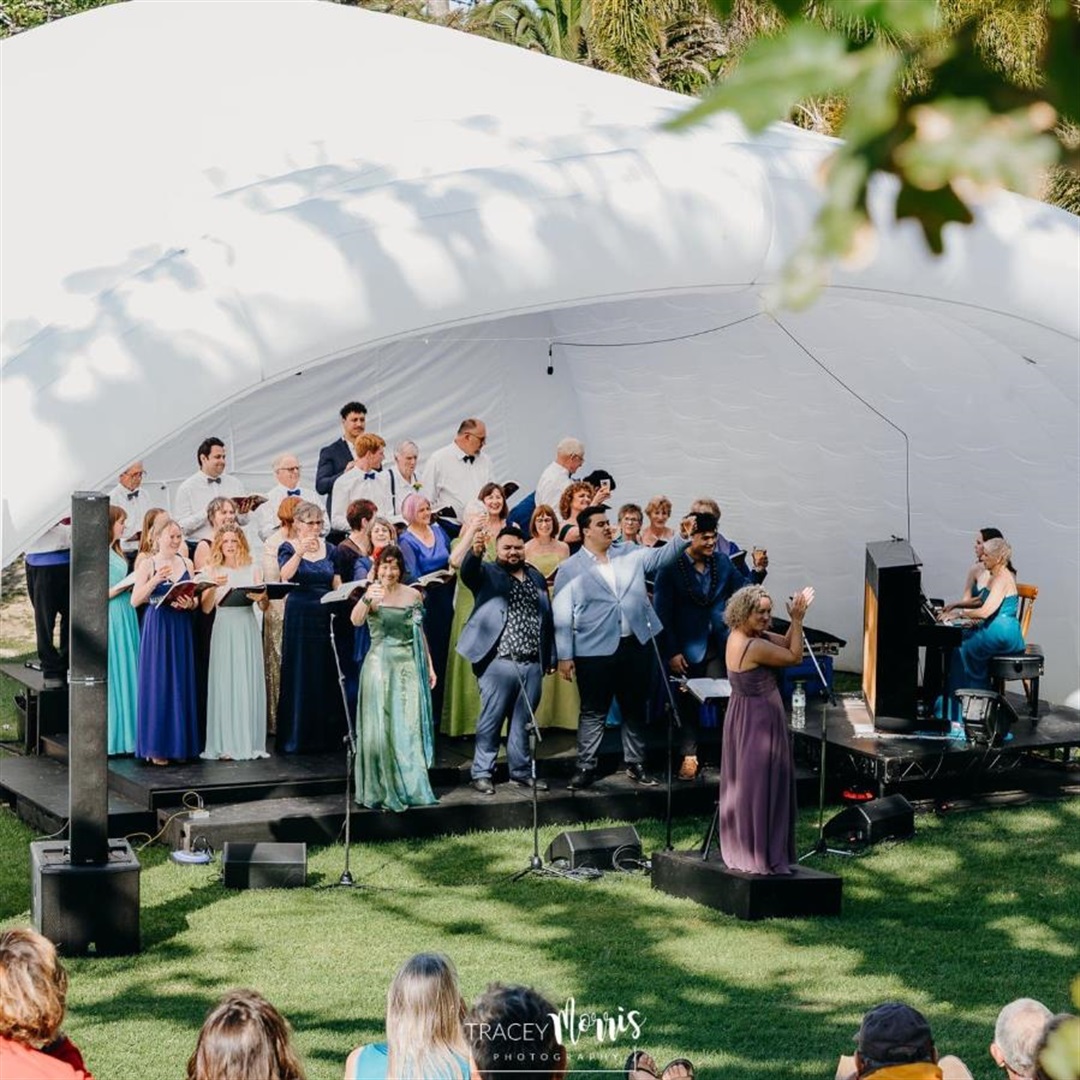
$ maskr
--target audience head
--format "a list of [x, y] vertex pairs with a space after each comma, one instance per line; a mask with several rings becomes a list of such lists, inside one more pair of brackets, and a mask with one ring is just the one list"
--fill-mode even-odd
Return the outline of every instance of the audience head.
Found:
[[463, 1034], [462, 1023], [466, 1009], [458, 986], [457, 973], [451, 961], [445, 955], [421, 953], [408, 959], [395, 974], [387, 992], [386, 1029], [389, 1058], [388, 1076], [403, 1077], [457, 1076], [454, 1053], [464, 1055], [467, 1051]]
[[46, 1046], [57, 1037], [64, 1017], [68, 978], [52, 942], [32, 929], [16, 928], [0, 933], [0, 1036], [36, 1049]]
[[395, 565], [398, 571], [397, 580], [404, 581], [406, 570], [403, 554], [400, 547], [393, 543], [388, 543], [380, 550], [374, 561], [374, 575], [376, 580], [382, 580], [383, 576], [381, 572], [385, 566]]
[[278, 505], [277, 516], [279, 521], [286, 530], [290, 530], [294, 522], [296, 509], [300, 505], [305, 501], [300, 497], [296, 496], [288, 496]]
[[139, 489], [145, 474], [145, 469], [142, 461], [136, 461], [129, 465], [124, 471], [119, 474], [119, 484], [129, 491], [135, 491]]
[[254, 990], [235, 990], [226, 994], [207, 1015], [199, 1034], [195, 1048], [187, 1064], [187, 1080], [306, 1080], [299, 1056], [291, 1044], [291, 1031], [288, 1023], [273, 1005]]
[[212, 539], [209, 556], [209, 566], [222, 566], [226, 564], [227, 557], [231, 554], [235, 543], [235, 556], [237, 565], [242, 566], [250, 565], [252, 561], [250, 550], [246, 537], [242, 528], [233, 523], [224, 525], [217, 529]]
[[899, 1002], [887, 1002], [873, 1008], [864, 1015], [861, 1026], [855, 1037], [857, 1045], [855, 1057], [857, 1075], [861, 1077], [887, 1066], [937, 1061], [937, 1057], [929, 1024], [918, 1010]]
[[986, 565], [995, 565], [1001, 562], [1010, 565], [1012, 549], [1004, 538], [991, 538], [983, 544], [981, 560]]
[[[534, 538], [551, 537], [555, 534], [556, 518], [555, 511], [549, 504], [538, 504], [534, 509], [529, 522], [529, 535]], [[539, 524], [541, 528], [537, 529]]]
[[364, 432], [356, 437], [353, 444], [358, 461], [364, 462], [369, 468], [376, 469], [381, 467], [385, 454], [385, 440], [380, 436], [374, 433]]
[[377, 511], [377, 505], [368, 499], [360, 499], [350, 502], [347, 508], [345, 517], [351, 531], [360, 532], [366, 523], [373, 519]]
[[711, 514], [719, 520], [722, 516], [718, 502], [710, 497], [699, 497], [692, 502], [690, 509], [690, 514], [705, 513]]
[[394, 447], [394, 459], [399, 471], [405, 479], [410, 480], [414, 477], [419, 455], [418, 445], [413, 440], [403, 440]]
[[613, 538], [612, 532], [606, 508], [602, 506], [589, 506], [576, 515], [576, 520], [583, 544], [596, 553], [606, 552], [611, 545]]
[[619, 507], [618, 514], [618, 522], [621, 534], [626, 538], [632, 540], [636, 539], [640, 532], [644, 518], [642, 509], [637, 503], [626, 503]]
[[183, 543], [183, 535], [181, 527], [174, 519], [167, 518], [155, 527], [154, 551], [161, 554], [173, 555], [179, 552]]
[[226, 457], [225, 444], [219, 438], [211, 436], [203, 440], [197, 450], [197, 459], [200, 470], [206, 475], [212, 477], [218, 477], [224, 472], [226, 465]]
[[478, 498], [484, 505], [486, 513], [493, 514], [504, 521], [508, 513], [505, 495], [501, 486], [494, 482], [489, 482], [480, 489]]
[[351, 401], [342, 406], [339, 412], [341, 419], [343, 435], [347, 442], [352, 443], [365, 430], [367, 409], [363, 403], [356, 401]]
[[293, 511], [293, 531], [301, 530], [301, 535], [305, 535], [302, 530], [314, 527], [314, 532], [308, 531], [307, 536], [317, 535], [324, 523], [324, 513], [322, 507], [317, 504], [307, 501], [300, 501]]
[[552, 1018], [557, 1012], [553, 1005], [535, 990], [527, 987], [491, 984], [466, 1016], [464, 1026], [472, 1057], [472, 1080], [553, 1080], [566, 1072], [567, 1059], [564, 1047], [557, 1041], [555, 1025]]
[[300, 478], [301, 468], [297, 455], [290, 453], [280, 453], [272, 460], [272, 468], [275, 476], [276, 482], [286, 489], [298, 489], [300, 485]]
[[109, 547], [121, 554], [120, 542], [127, 516], [127, 511], [118, 506], [110, 505], [108, 512], [108, 527]]
[[649, 500], [645, 507], [645, 514], [649, 517], [652, 528], [657, 530], [665, 528], [672, 510], [671, 500], [666, 495], [658, 495]]
[[487, 431], [485, 423], [481, 420], [476, 418], [468, 418], [460, 422], [454, 442], [466, 454], [474, 456], [480, 453], [487, 441]]
[[393, 525], [387, 518], [380, 516], [375, 516], [372, 521], [369, 531], [369, 536], [373, 549], [377, 550], [396, 542], [397, 532]]
[[146, 511], [143, 518], [139, 547], [139, 553], [151, 554], [155, 549], [157, 535], [160, 529], [169, 518], [168, 511], [160, 507], [153, 507]]
[[568, 470], [571, 474], [583, 466], [585, 461], [585, 446], [579, 439], [568, 436], [560, 440], [556, 446], [555, 455], [556, 462]]
[[[1080, 1073], [1076, 1066], [1077, 1048], [1080, 1043], [1080, 1018], [1068, 1013], [1060, 1013], [1052, 1016], [1047, 1022], [1042, 1032], [1035, 1050], [1035, 1069], [1033, 1073], [1034, 1080], [1061, 1080], [1065, 1077], [1075, 1080]], [[1051, 1056], [1057, 1057], [1063, 1054], [1067, 1059], [1051, 1072], [1047, 1058]]]
[[724, 622], [731, 629], [744, 628], [756, 614], [763, 614], [766, 607], [771, 618], [772, 601], [765, 588], [757, 583], [738, 589], [728, 600], [724, 612]]
[[608, 472], [602, 469], [596, 469], [583, 478], [585, 482], [591, 484], [595, 490], [606, 485], [608, 491], [614, 491], [617, 485], [613, 476]]
[[426, 525], [430, 522], [431, 507], [428, 499], [423, 495], [414, 493], [406, 497], [401, 505], [401, 513], [410, 527], [416, 524]]
[[596, 489], [589, 483], [585, 481], [574, 481], [565, 487], [560, 497], [559, 506], [561, 520], [572, 520], [590, 505]]
[[218, 496], [209, 501], [206, 512], [208, 522], [212, 528], [217, 529], [224, 525], [235, 522], [237, 515], [236, 506], [228, 497]]
[[990, 1054], [999, 1067], [1007, 1070], [1010, 1080], [1031, 1080], [1035, 1073], [1037, 1048], [1046, 1026], [1052, 1015], [1045, 1005], [1031, 998], [1021, 998], [1006, 1005], [999, 1013], [995, 1026], [994, 1039], [990, 1046]]
[[524, 539], [520, 530], [517, 526], [508, 524], [501, 529], [496, 538], [496, 562], [505, 568], [515, 569], [521, 566], [525, 561], [524, 550]]

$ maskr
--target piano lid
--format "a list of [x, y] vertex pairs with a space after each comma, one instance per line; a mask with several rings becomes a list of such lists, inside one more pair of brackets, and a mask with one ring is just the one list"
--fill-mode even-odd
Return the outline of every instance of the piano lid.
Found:
[[867, 555], [879, 570], [897, 567], [908, 567], [921, 568], [921, 560], [908, 541], [900, 539], [867, 543], [866, 547]]

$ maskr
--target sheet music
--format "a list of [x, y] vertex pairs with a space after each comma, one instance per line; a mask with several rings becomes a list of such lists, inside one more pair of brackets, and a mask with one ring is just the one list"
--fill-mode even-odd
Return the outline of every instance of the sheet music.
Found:
[[731, 685], [728, 679], [695, 678], [685, 680], [685, 687], [693, 696], [703, 703], [711, 699], [724, 698], [729, 698], [732, 692]]

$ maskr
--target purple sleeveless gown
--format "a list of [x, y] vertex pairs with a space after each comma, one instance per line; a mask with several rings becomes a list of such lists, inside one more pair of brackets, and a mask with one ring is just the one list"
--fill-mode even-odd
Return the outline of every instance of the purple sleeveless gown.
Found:
[[726, 715], [721, 766], [719, 837], [722, 860], [731, 869], [758, 874], [789, 874], [795, 861], [794, 840], [795, 803], [793, 759], [785, 712], [773, 669], [761, 666], [745, 672], [728, 672], [732, 690]]

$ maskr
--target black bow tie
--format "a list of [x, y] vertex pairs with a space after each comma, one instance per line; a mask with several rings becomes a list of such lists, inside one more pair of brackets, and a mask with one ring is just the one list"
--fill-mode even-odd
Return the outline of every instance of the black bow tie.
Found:
[[475, 461], [475, 455], [463, 455], [462, 459], [464, 463], [473, 464]]
[[139, 498], [139, 490], [127, 492], [126, 497], [128, 501]]
[[286, 492], [286, 496], [301, 496], [301, 489], [288, 489]]
[[376, 478], [377, 474], [377, 471], [368, 471], [363, 473], [363, 478], [366, 480], [370, 480]]
[[211, 484], [221, 484], [221, 477], [207, 477], [207, 482]]

